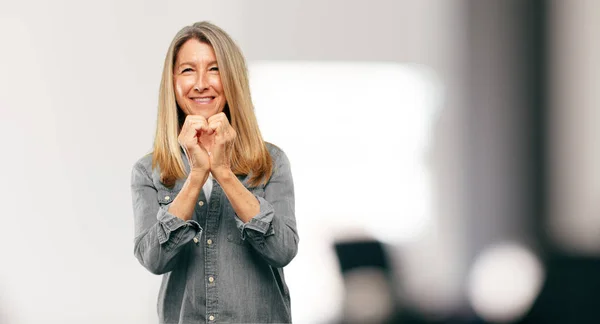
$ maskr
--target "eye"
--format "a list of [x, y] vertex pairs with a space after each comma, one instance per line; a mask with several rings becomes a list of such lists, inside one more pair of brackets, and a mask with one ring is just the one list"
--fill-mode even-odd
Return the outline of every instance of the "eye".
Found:
[[212, 71], [219, 71], [218, 67], [216, 66], [211, 67], [209, 70]]
[[189, 72], [193, 71], [191, 67], [190, 69], [189, 67], [184, 69], [180, 72], [183, 73]]

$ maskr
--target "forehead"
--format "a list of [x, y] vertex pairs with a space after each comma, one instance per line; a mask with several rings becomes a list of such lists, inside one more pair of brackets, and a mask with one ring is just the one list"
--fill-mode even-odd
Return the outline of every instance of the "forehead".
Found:
[[215, 54], [213, 48], [209, 44], [203, 43], [195, 39], [189, 39], [182, 45], [177, 54], [176, 64], [193, 63], [203, 63], [216, 62]]

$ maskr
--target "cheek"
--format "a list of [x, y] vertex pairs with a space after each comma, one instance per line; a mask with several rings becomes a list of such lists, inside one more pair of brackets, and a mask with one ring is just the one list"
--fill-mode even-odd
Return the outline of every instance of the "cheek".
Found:
[[183, 84], [174, 80], [173, 89], [175, 93], [175, 97], [177, 105], [181, 108], [186, 115], [189, 114], [188, 103], [185, 102], [185, 89]]
[[223, 93], [223, 89], [221, 81], [220, 76], [213, 76], [211, 79], [211, 85], [215, 90], [221, 94]]
[[181, 97], [185, 95], [187, 86], [185, 80], [180, 79], [176, 79], [175, 81], [174, 79], [174, 89], [177, 96], [177, 97]]
[[183, 101], [190, 89], [189, 82], [186, 82], [186, 80], [178, 79], [174, 81], [174, 90], [177, 102], [181, 107], [183, 104], [182, 100]]
[[179, 99], [182, 95], [182, 89], [180, 84], [175, 82], [174, 85], [175, 93], [178, 100], [179, 100]]

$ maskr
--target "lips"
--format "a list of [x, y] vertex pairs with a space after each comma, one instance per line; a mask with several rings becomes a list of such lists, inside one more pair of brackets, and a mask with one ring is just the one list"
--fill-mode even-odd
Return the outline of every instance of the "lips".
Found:
[[206, 104], [211, 103], [214, 99], [215, 97], [210, 96], [208, 97], [199, 97], [189, 98], [192, 100], [196, 103], [199, 104]]

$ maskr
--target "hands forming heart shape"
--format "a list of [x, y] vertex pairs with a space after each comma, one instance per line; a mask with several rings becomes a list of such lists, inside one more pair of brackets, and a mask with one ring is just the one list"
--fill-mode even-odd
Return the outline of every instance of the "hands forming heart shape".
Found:
[[212, 147], [215, 142], [216, 133], [214, 131], [210, 130], [207, 131], [202, 129], [201, 130], [197, 132], [198, 143], [207, 151], [210, 156], [212, 149]]
[[207, 120], [203, 116], [195, 115], [188, 115], [180, 132], [178, 139], [179, 143], [184, 149], [192, 170], [210, 171], [214, 177], [216, 172], [231, 171], [231, 157], [233, 149], [233, 144], [236, 137], [236, 132], [230, 124], [225, 114], [222, 112], [212, 116]]

